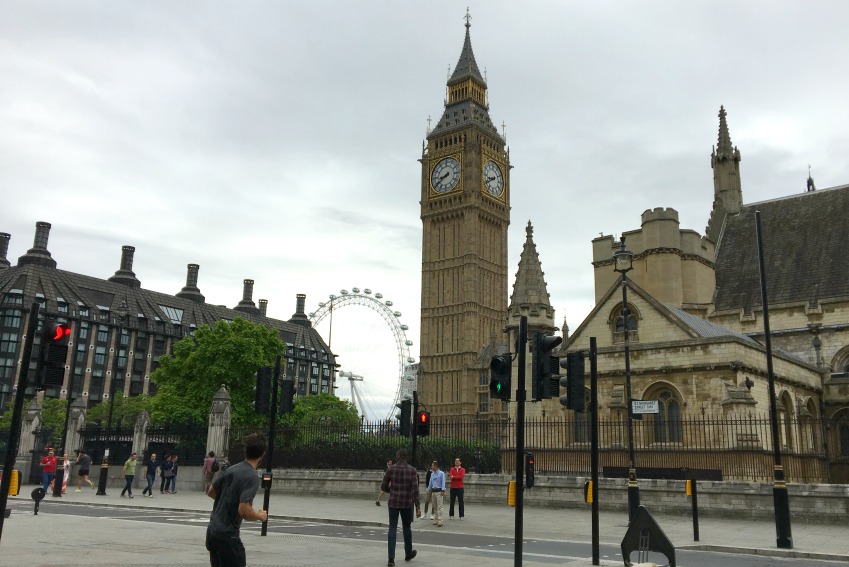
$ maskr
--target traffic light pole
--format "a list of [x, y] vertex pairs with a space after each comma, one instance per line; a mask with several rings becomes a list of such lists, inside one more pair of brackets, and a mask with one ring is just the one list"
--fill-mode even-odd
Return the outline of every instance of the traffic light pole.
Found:
[[528, 321], [526, 316], [522, 316], [520, 319], [517, 349], [518, 369], [516, 399], [517, 406], [516, 415], [517, 424], [516, 431], [516, 496], [514, 558], [514, 567], [522, 567], [523, 524], [524, 472], [524, 432], [526, 389], [526, 370]]
[[599, 538], [600, 540], [598, 490], [599, 470], [598, 413], [597, 415], [598, 401], [597, 365], [597, 344], [596, 337], [590, 337], [590, 348], [589, 352], [590, 364], [590, 408], [591, 448], [592, 512], [591, 541], [592, 545], [592, 565], [600, 565]]
[[[276, 419], [277, 415], [279, 383], [281, 371], [281, 355], [276, 355], [272, 385], [270, 411], [269, 415], [268, 448], [266, 454], [266, 476], [268, 480], [264, 489], [263, 510], [268, 512], [270, 504], [270, 497], [276, 426]], [[261, 536], [266, 536], [268, 521], [262, 522], [261, 531]]]
[[2, 479], [0, 483], [0, 537], [1, 539], [10, 484], [20, 437], [24, 396], [25, 391], [28, 385], [28, 375], [33, 346], [34, 335], [37, 329], [40, 304], [35, 301], [31, 306], [26, 330], [20, 367], [20, 372], [16, 389], [15, 399], [4, 464]]
[[[416, 469], [417, 457], [417, 436], [418, 425], [417, 421], [411, 429], [412, 445], [411, 465]], [[413, 408], [412, 417], [417, 418], [419, 411], [419, 405], [417, 393], [417, 390], [413, 390]]]

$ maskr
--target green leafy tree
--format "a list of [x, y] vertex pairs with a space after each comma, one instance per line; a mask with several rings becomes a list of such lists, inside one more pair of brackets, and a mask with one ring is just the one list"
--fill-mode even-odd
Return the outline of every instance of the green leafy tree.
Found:
[[161, 356], [160, 367], [150, 376], [159, 389], [153, 399], [152, 419], [157, 423], [170, 422], [206, 423], [213, 397], [222, 384], [228, 387], [231, 400], [232, 424], [258, 424], [266, 417], [255, 414], [252, 408], [254, 382], [254, 374], [259, 367], [272, 365], [277, 355], [282, 353], [285, 347], [272, 329], [239, 318], [231, 322], [218, 320], [213, 327], [205, 325], [198, 328], [193, 337], [187, 337], [174, 344], [173, 355]]
[[[153, 398], [146, 394], [137, 396], [125, 397], [119, 391], [115, 396], [113, 403], [113, 411], [112, 422], [113, 426], [119, 422], [124, 426], [130, 426], [134, 424], [139, 414], [146, 410], [150, 414], [153, 408]], [[86, 419], [87, 423], [94, 423], [100, 421], [104, 424], [108, 422], [109, 406], [109, 401], [98, 403], [98, 404], [89, 409], [86, 415]]]
[[293, 427], [324, 424], [335, 426], [356, 426], [360, 423], [357, 410], [353, 403], [336, 397], [327, 393], [298, 397], [292, 412], [284, 416], [281, 420], [285, 425]]

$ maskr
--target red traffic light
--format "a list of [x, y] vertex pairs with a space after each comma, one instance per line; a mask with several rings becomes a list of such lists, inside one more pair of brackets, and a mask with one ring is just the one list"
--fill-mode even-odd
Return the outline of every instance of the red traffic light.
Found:
[[46, 335], [50, 342], [61, 342], [71, 336], [71, 329], [70, 325], [63, 323], [54, 323], [49, 329]]
[[419, 419], [421, 423], [426, 423], [429, 419], [429, 414], [425, 412], [420, 412], [419, 415]]
[[416, 414], [415, 419], [415, 424], [416, 434], [419, 436], [428, 436], [430, 432], [430, 413], [426, 411], [421, 411]]

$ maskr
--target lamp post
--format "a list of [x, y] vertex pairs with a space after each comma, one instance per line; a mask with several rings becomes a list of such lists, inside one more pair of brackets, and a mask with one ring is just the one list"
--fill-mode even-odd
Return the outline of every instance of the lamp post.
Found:
[[109, 408], [107, 421], [106, 442], [106, 447], [101, 464], [101, 469], [99, 475], [98, 487], [96, 495], [106, 495], [106, 487], [108, 479], [109, 463], [108, 461], [111, 442], [112, 430], [112, 422], [115, 392], [115, 385], [117, 377], [120, 344], [124, 329], [123, 324], [123, 319], [128, 315], [129, 311], [125, 297], [116, 311], [117, 319], [117, 325], [112, 370], [109, 388]]
[[625, 375], [625, 394], [627, 406], [627, 424], [629, 461], [628, 484], [628, 500], [629, 520], [633, 518], [640, 504], [639, 488], [637, 480], [635, 464], [635, 453], [633, 435], [633, 410], [630, 371], [629, 331], [629, 313], [627, 299], [628, 278], [626, 273], [632, 269], [634, 254], [625, 248], [625, 236], [620, 239], [620, 249], [613, 254], [614, 264], [614, 269], [617, 273], [621, 273], [622, 297], [622, 318], [624, 345]]

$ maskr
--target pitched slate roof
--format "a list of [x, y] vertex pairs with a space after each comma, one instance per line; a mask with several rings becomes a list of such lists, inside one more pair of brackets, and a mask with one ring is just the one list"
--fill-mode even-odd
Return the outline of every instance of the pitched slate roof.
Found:
[[719, 325], [710, 322], [688, 313], [678, 308], [667, 305], [663, 305], [672, 315], [680, 320], [699, 337], [711, 338], [718, 337], [735, 337], [753, 346], [760, 346], [760, 343], [748, 336], [728, 329]]
[[755, 225], [755, 210], [761, 211], [761, 218], [768, 300], [770, 305], [793, 303], [808, 303], [812, 305], [824, 299], [849, 297], [849, 265], [844, 258], [849, 235], [849, 184], [835, 188], [813, 191], [778, 199], [745, 205], [738, 214], [727, 215], [717, 248], [715, 310], [748, 310], [761, 305], [761, 293]]

